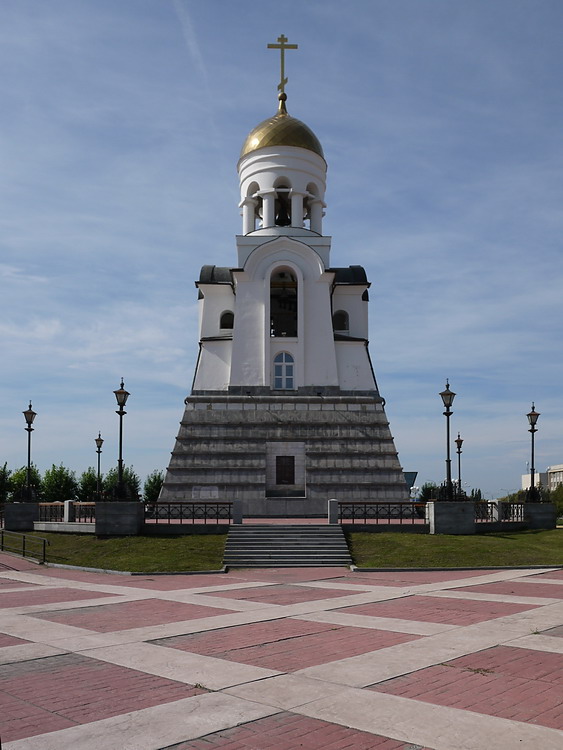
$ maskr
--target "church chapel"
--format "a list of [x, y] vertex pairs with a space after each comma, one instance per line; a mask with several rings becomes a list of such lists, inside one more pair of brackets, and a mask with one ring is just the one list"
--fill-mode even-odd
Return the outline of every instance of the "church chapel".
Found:
[[326, 516], [328, 500], [407, 501], [408, 491], [376, 381], [368, 348], [368, 323], [369, 283], [363, 266], [336, 267], [331, 264], [331, 238], [323, 234], [327, 165], [320, 141], [309, 127], [287, 112], [284, 70], [284, 50], [297, 48], [282, 35], [272, 47], [281, 51], [281, 73], [277, 112], [256, 126], [244, 141], [238, 163], [242, 233], [236, 237], [237, 262], [233, 267], [203, 266], [197, 283], [200, 315], [199, 353], [191, 388], [159, 501], [240, 500], [244, 517]]

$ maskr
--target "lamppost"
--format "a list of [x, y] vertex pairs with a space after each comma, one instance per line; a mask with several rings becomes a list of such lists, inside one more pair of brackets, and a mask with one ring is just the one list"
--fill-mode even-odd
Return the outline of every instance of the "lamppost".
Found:
[[117, 498], [123, 501], [124, 497], [123, 474], [122, 444], [123, 442], [123, 417], [126, 413], [124, 407], [130, 394], [124, 388], [124, 383], [122, 377], [119, 389], [114, 391], [114, 392], [119, 409], [115, 411], [120, 416], [119, 431], [119, 448], [118, 471]]
[[462, 492], [461, 473], [461, 455], [462, 451], [461, 449], [463, 442], [463, 438], [462, 440], [458, 431], [458, 436], [455, 442], [457, 446], [458, 464], [458, 490], [460, 497]]
[[536, 412], [534, 403], [532, 402], [532, 410], [526, 415], [530, 426], [529, 432], [531, 433], [531, 456], [530, 479], [530, 487], [528, 495], [528, 500], [531, 502], [536, 502], [535, 475], [535, 471], [534, 464], [535, 460], [534, 449], [534, 436], [537, 431], [536, 426], [537, 421], [541, 413]]
[[100, 463], [102, 450], [102, 446], [104, 441], [101, 437], [100, 431], [97, 438], [95, 438], [95, 443], [97, 447], [96, 451], [97, 455], [97, 474], [96, 493], [98, 502], [101, 498], [101, 482]]
[[447, 485], [446, 489], [448, 502], [453, 500], [453, 489], [451, 475], [450, 441], [450, 417], [452, 413], [451, 407], [453, 403], [456, 394], [450, 390], [448, 381], [447, 380], [445, 390], [440, 393], [445, 408], [444, 415], [446, 418], [446, 444], [447, 452], [446, 463]]
[[31, 495], [31, 432], [35, 429], [31, 426], [36, 416], [36, 412], [33, 411], [31, 401], [30, 401], [28, 409], [23, 412], [27, 425], [25, 429], [28, 433], [28, 456], [27, 461], [26, 484], [26, 498], [29, 503], [32, 500]]

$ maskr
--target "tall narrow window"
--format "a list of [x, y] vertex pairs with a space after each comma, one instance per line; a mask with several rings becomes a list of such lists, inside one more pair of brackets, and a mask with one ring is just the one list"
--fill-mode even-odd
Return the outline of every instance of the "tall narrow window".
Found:
[[276, 485], [295, 485], [295, 456], [282, 456], [278, 455], [276, 458]]
[[274, 357], [274, 376], [273, 381], [274, 385], [274, 389], [285, 390], [289, 390], [294, 389], [295, 378], [294, 375], [294, 359], [288, 352], [281, 352]]
[[272, 337], [297, 337], [298, 321], [297, 277], [289, 270], [279, 269], [272, 274], [270, 282], [270, 314], [271, 326], [270, 331]]

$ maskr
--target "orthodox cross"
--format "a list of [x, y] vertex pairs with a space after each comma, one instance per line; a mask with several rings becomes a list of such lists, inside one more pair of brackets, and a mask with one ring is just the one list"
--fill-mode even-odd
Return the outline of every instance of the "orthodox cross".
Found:
[[287, 44], [287, 38], [282, 34], [277, 40], [278, 43], [269, 43], [267, 46], [268, 49], [279, 49], [281, 57], [281, 75], [280, 82], [277, 87], [280, 92], [284, 93], [285, 89], [284, 87], [288, 80], [285, 76], [285, 50], [290, 49], [298, 49], [298, 44]]

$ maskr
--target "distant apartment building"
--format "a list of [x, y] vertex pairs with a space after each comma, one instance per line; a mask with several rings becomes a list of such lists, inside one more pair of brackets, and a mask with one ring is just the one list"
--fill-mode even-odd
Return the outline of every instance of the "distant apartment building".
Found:
[[[536, 487], [540, 485], [550, 490], [556, 489], [559, 485], [563, 484], [563, 464], [558, 464], [547, 468], [546, 472], [535, 472], [534, 477], [534, 484]], [[530, 472], [521, 476], [521, 489], [526, 490], [530, 488], [531, 484], [531, 477]]]

